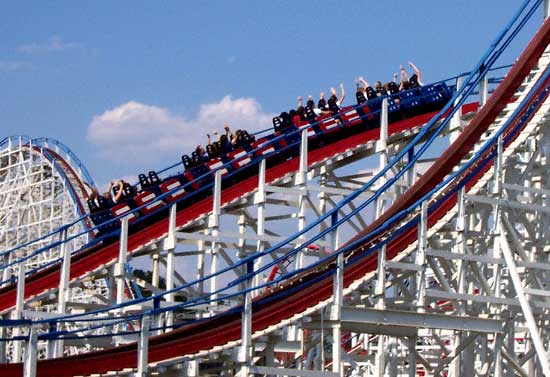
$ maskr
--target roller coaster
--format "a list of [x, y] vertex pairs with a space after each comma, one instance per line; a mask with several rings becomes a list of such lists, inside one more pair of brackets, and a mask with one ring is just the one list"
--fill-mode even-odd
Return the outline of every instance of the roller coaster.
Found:
[[[95, 185], [83, 163], [60, 141], [11, 135], [0, 142], [0, 233], [2, 273], [0, 284], [0, 376], [7, 376], [329, 376], [549, 376], [548, 343], [550, 220], [550, 107], [549, 1], [525, 0], [471, 71], [456, 77], [341, 109], [337, 114], [261, 132], [242, 147], [208, 161], [186, 156], [167, 168], [139, 175], [138, 184], [124, 187], [123, 200], [114, 205], [88, 199], [85, 183]], [[513, 65], [503, 65], [499, 59], [528, 21], [543, 9], [545, 20]]]

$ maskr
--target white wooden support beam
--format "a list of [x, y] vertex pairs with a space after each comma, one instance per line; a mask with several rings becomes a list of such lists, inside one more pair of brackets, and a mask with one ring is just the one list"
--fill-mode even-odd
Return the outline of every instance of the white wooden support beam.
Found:
[[[380, 134], [378, 142], [377, 141], [376, 151], [386, 155], [387, 159], [386, 149], [387, 151], [388, 130], [388, 126], [389, 122], [388, 118], [388, 102], [387, 98], [383, 98], [381, 107], [380, 126]], [[387, 164], [387, 160], [382, 164], [380, 164], [384, 166]]]
[[[24, 308], [25, 284], [25, 261], [21, 261], [18, 266], [18, 274], [16, 296], [16, 306], [15, 311], [12, 318], [17, 320], [22, 319], [23, 312]], [[22, 348], [23, 341], [14, 341], [13, 355], [12, 357], [14, 362], [18, 362], [21, 360]], [[13, 329], [13, 336], [16, 337], [22, 335], [22, 330], [20, 326], [18, 326]]]
[[[217, 170], [215, 174], [213, 201], [213, 208], [211, 216], [210, 214], [208, 225], [210, 229], [210, 233], [214, 238], [217, 237], [219, 229], [219, 219], [221, 212], [221, 193], [222, 189], [221, 185], [222, 181], [222, 174], [221, 170]], [[219, 259], [217, 242], [213, 241], [210, 248], [211, 258], [210, 274], [215, 275], [218, 269], [218, 259]], [[217, 289], [217, 276], [212, 276], [210, 279], [210, 292], [215, 292]], [[210, 299], [214, 302], [217, 300], [218, 294], [212, 294]]]
[[484, 75], [479, 84], [479, 101], [480, 107], [484, 106], [486, 103], [488, 99], [488, 76]]
[[314, 377], [339, 377], [341, 374], [330, 372], [312, 371], [306, 370], [302, 370], [286, 368], [272, 367], [252, 366], [249, 371], [255, 375], [280, 376], [291, 376]]
[[[175, 203], [170, 207], [168, 234], [164, 241], [164, 249], [167, 250], [166, 263], [166, 290], [169, 291], [174, 288], [174, 255], [176, 240], [176, 220], [177, 208]], [[166, 326], [173, 326], [173, 312], [169, 311], [165, 313], [166, 317]], [[165, 297], [167, 302], [174, 302], [174, 293], [168, 293]]]
[[[344, 267], [344, 257], [342, 253], [338, 254], [336, 261], [335, 272], [333, 279], [333, 301], [331, 309], [331, 321], [334, 321], [333, 332], [333, 338], [332, 351], [333, 355], [332, 372], [337, 373], [341, 376], [343, 376], [343, 371], [341, 341], [341, 313], [343, 302]], [[331, 215], [331, 225], [334, 226], [333, 230], [330, 232], [333, 252], [337, 251], [339, 247], [339, 229], [336, 225], [338, 218], [337, 211]]]
[[38, 336], [37, 329], [31, 326], [29, 332], [29, 337], [26, 346], [25, 353], [24, 368], [23, 377], [36, 377], [36, 369], [38, 349]]
[[[114, 271], [113, 275], [116, 280], [116, 305], [123, 303], [125, 300], [125, 278], [127, 258], [128, 238], [128, 217], [124, 217], [121, 222], [119, 246], [119, 254], [117, 263], [114, 266]], [[118, 308], [117, 312], [119, 315], [123, 315], [123, 310]], [[120, 323], [117, 327], [122, 331], [124, 325]], [[119, 341], [117, 337], [116, 343], [118, 344]]]
[[[384, 98], [382, 102], [381, 116], [380, 121], [380, 136], [377, 142], [376, 147], [376, 152], [378, 152], [380, 156], [379, 171], [382, 171], [386, 166], [388, 162], [387, 142], [388, 136], [388, 105], [387, 98]], [[386, 201], [382, 195], [377, 198], [375, 208], [375, 215], [376, 217], [380, 216], [383, 211]], [[382, 176], [377, 183], [376, 182], [377, 187], [383, 185], [386, 181], [386, 177]]]
[[503, 150], [503, 137], [504, 136], [500, 135], [497, 140], [497, 147], [495, 161], [494, 166], [493, 183], [491, 193], [494, 195], [500, 195], [502, 191], [503, 177], [503, 170], [502, 172], [503, 164], [503, 158], [502, 154]]
[[[375, 290], [375, 294], [377, 298], [375, 307], [381, 310], [385, 310], [385, 297], [386, 269], [386, 245], [384, 245], [378, 249], [377, 272], [377, 280]], [[375, 357], [375, 377], [383, 377], [385, 368], [385, 356], [386, 352], [385, 347], [385, 336], [379, 333], [377, 341], [378, 345]]]
[[[547, 351], [544, 349], [544, 345], [536, 322], [535, 320], [524, 290], [521, 279], [514, 260], [513, 254], [503, 231], [500, 236], [501, 240], [500, 245], [502, 253], [506, 261], [510, 276], [520, 304], [531, 338], [544, 374], [546, 377], [550, 377], [550, 368]], [[499, 217], [499, 226], [502, 231], [503, 228], [502, 221]]]
[[416, 351], [417, 337], [413, 336], [409, 337], [408, 337], [407, 341], [408, 353], [407, 357], [408, 361], [408, 371], [409, 377], [415, 377], [416, 375], [416, 365], [417, 367], [416, 358]]
[[[450, 143], [454, 142], [460, 133], [462, 129], [462, 109], [463, 108], [459, 107], [453, 116], [451, 120], [451, 128], [453, 131], [450, 135]], [[457, 78], [456, 83], [456, 90], [457, 92], [462, 88], [464, 80], [463, 76]], [[459, 101], [460, 101], [461, 97], [460, 97], [455, 100], [454, 105], [457, 106]]]
[[[252, 364], [252, 297], [252, 293], [250, 290], [252, 287], [252, 276], [244, 284], [246, 292], [244, 294], [244, 304], [241, 319], [241, 339], [242, 343], [239, 352], [238, 362], [241, 364], [239, 375], [243, 377], [249, 376], [249, 369]], [[252, 274], [254, 270], [254, 261], [250, 261], [246, 263], [247, 274]]]
[[[413, 163], [409, 168], [407, 172], [407, 183], [410, 188], [413, 184], [414, 184], [416, 175], [416, 163]], [[408, 151], [408, 162], [411, 162], [414, 158], [414, 147]]]
[[308, 165], [308, 140], [307, 129], [305, 129], [301, 132], [300, 153], [299, 168], [298, 172], [295, 177], [295, 185], [298, 186], [305, 184], [306, 180], [306, 176]]
[[153, 287], [157, 288], [159, 287], [160, 277], [160, 262], [159, 260], [160, 256], [158, 252], [154, 252], [151, 256], [152, 260], [152, 275], [151, 284]]
[[[301, 132], [300, 155], [300, 164], [298, 173], [296, 175], [295, 182], [295, 186], [302, 189], [298, 199], [298, 210], [297, 214], [298, 224], [298, 231], [303, 230], [305, 226], [306, 210], [307, 197], [306, 186], [308, 161], [307, 157], [308, 151], [308, 139], [307, 130], [305, 129]], [[304, 257], [304, 253], [301, 249], [296, 256], [296, 268], [298, 269], [303, 268], [305, 264]], [[299, 237], [300, 241], [305, 240], [303, 235]]]
[[[466, 251], [465, 246], [466, 216], [464, 196], [465, 192], [464, 186], [457, 192], [457, 216], [455, 226], [455, 230], [457, 233], [454, 249], [455, 253], [460, 255], [464, 255]], [[467, 265], [464, 260], [460, 259], [457, 261], [458, 279], [458, 293], [463, 295], [466, 291], [466, 279]], [[458, 353], [449, 366], [449, 373], [450, 377], [460, 377], [461, 373], [461, 364], [462, 358], [460, 353]], [[461, 331], [455, 331], [453, 338], [453, 347], [455, 350], [461, 348]], [[458, 302], [458, 313], [462, 315], [466, 313], [466, 302]]]
[[125, 283], [124, 276], [126, 272], [125, 269], [127, 261], [128, 237], [128, 217], [124, 217], [122, 220], [120, 232], [119, 251], [118, 261], [114, 268], [114, 275], [116, 279], [117, 290], [116, 293], [116, 303], [121, 304], [124, 300], [124, 293]]
[[148, 315], [144, 315], [141, 321], [141, 325], [140, 336], [138, 344], [138, 355], [137, 372], [134, 377], [148, 377], [148, 351], [149, 333], [151, 322], [151, 317]]
[[376, 302], [376, 309], [385, 309], [385, 295], [386, 273], [386, 245], [384, 245], [378, 249], [377, 268], [377, 278], [375, 290]]
[[[64, 315], [66, 310], [66, 303], [70, 301], [70, 289], [69, 285], [71, 261], [71, 253], [65, 242], [67, 238], [67, 227], [61, 231], [61, 241], [60, 252], [62, 260], [58, 296], [58, 314]], [[64, 345], [64, 341], [62, 337], [56, 341], [49, 339], [48, 343], [54, 342], [53, 348], [48, 345], [48, 349], [53, 351], [50, 357], [60, 357], [63, 355]], [[61, 331], [63, 326], [60, 322], [57, 326], [57, 330]]]
[[[0, 364], [6, 363], [6, 359], [7, 341], [3, 340], [0, 340]], [[7, 334], [6, 327], [4, 326], [0, 326], [0, 339], [5, 339]], [[0, 321], [4, 319], [4, 316], [0, 315]]]
[[221, 193], [222, 189], [221, 184], [222, 178], [222, 174], [221, 170], [217, 170], [215, 173], [214, 185], [213, 194], [213, 205], [212, 214], [209, 218], [208, 225], [210, 228], [219, 227], [219, 216], [221, 213]]
[[67, 234], [67, 230], [66, 228], [61, 231], [61, 237], [60, 256], [62, 259], [62, 263], [60, 277], [58, 299], [58, 314], [65, 314], [66, 304], [69, 299], [68, 294], [70, 274], [71, 258], [70, 251], [66, 244]]
[[[257, 212], [256, 233], [261, 238], [257, 240], [256, 247], [256, 252], [260, 253], [264, 251], [265, 243], [261, 239], [265, 233], [265, 212], [266, 190], [266, 160], [264, 159], [260, 162], [258, 178], [258, 190], [254, 198], [254, 203], [257, 204]], [[262, 263], [263, 257], [258, 257], [255, 261], [254, 270], [259, 269]], [[258, 286], [261, 282], [261, 277], [259, 273], [254, 276], [254, 286]]]
[[421, 205], [420, 220], [418, 226], [418, 245], [416, 253], [416, 265], [421, 268], [418, 278], [416, 290], [416, 304], [418, 312], [424, 312], [426, 303], [425, 299], [426, 287], [426, 253], [428, 245], [427, 235], [428, 215], [428, 204], [425, 200]]
[[[197, 256], [197, 271], [196, 280], [199, 280], [199, 283], [197, 285], [197, 291], [200, 296], [204, 291], [204, 281], [202, 280], [204, 276], [205, 266], [205, 241], [200, 239], [197, 242], [198, 255]], [[206, 235], [207, 231], [206, 229], [203, 233]]]
[[[319, 187], [318, 200], [319, 198], [318, 211], [322, 217], [326, 212], [327, 204], [327, 194], [325, 190], [327, 189], [326, 185], [327, 181], [327, 164], [325, 163], [320, 167], [319, 172]], [[319, 229], [322, 233], [326, 228], [326, 223], [322, 222]]]
[[183, 363], [182, 373], [183, 371], [182, 377], [198, 377], [199, 375], [199, 361], [197, 360], [190, 360]]

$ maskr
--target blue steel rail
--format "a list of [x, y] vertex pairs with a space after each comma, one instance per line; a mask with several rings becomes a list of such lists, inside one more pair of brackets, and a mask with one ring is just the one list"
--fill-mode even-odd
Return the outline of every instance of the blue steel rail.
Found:
[[[361, 246], [372, 237], [399, 225], [404, 217], [413, 213], [420, 204], [430, 198], [452, 181], [458, 179], [457, 183], [433, 204], [429, 207], [428, 212], [433, 214], [447, 200], [461, 188], [469, 184], [485, 169], [491, 164], [495, 154], [495, 145], [498, 138], [503, 136], [505, 146], [509, 143], [525, 125], [548, 95], [549, 87], [550, 69], [546, 68], [542, 76], [511, 116], [500, 128], [465, 165], [461, 166], [458, 171], [450, 175], [412, 204], [391, 217], [373, 231], [354, 240], [338, 251], [338, 253], [347, 252]], [[377, 248], [394, 240], [418, 223], [418, 215], [400, 227], [388, 237], [382, 240], [362, 253], [354, 256], [348, 260], [348, 265], [352, 265], [369, 256]], [[307, 268], [316, 272], [317, 276], [304, 282], [302, 286], [298, 285], [278, 295], [289, 294], [317, 282], [333, 273], [333, 269], [326, 266], [327, 259]], [[324, 233], [326, 234], [342, 223], [343, 219], [337, 220], [336, 209], [332, 209], [322, 219], [332, 218], [334, 224]], [[383, 175], [379, 174], [370, 181], [361, 189], [349, 197], [340, 202], [339, 206], [355, 197]], [[177, 307], [181, 308], [192, 303], [186, 303], [171, 308], [155, 309], [140, 315], [149, 315], [159, 313], [165, 310], [173, 310]], [[409, 163], [418, 159], [426, 149], [420, 148], [417, 153], [406, 154], [413, 157]], [[274, 299], [275, 294], [267, 296], [257, 301], [258, 306]], [[302, 273], [306, 270], [298, 270], [277, 279], [277, 283], [296, 274]], [[435, 135], [441, 132], [442, 128], [440, 125], [424, 145], [433, 142]], [[242, 264], [249, 264], [254, 258], [268, 253], [258, 254], [242, 261]], [[482, 64], [479, 68], [480, 74], [473, 82], [479, 82], [481, 75], [486, 72]], [[300, 250], [300, 248], [295, 248], [290, 252], [280, 257], [279, 261]], [[302, 244], [306, 245], [312, 243], [321, 236], [321, 232], [317, 235]], [[249, 279], [261, 270], [248, 273], [243, 279]], [[411, 149], [421, 140], [417, 137], [410, 143]], [[57, 321], [68, 320], [76, 316], [67, 316], [56, 319]], [[231, 314], [238, 313], [242, 308], [238, 307], [230, 310]], [[293, 240], [301, 234], [305, 234], [305, 230], [289, 238], [289, 240]], [[384, 190], [392, 186], [397, 178], [382, 188]], [[493, 62], [497, 59], [493, 56], [483, 56]], [[392, 161], [394, 164], [406, 155], [404, 154]], [[160, 295], [149, 299], [152, 300], [159, 300]], [[358, 207], [356, 211], [362, 210], [367, 204], [360, 208]], [[237, 294], [242, 295], [245, 291], [240, 290]], [[313, 229], [314, 225], [310, 224], [308, 230]], [[370, 198], [367, 202], [371, 203], [375, 199]], [[173, 289], [173, 291], [179, 290], [184, 286]], [[316, 267], [324, 267], [320, 270], [315, 270]], [[450, 102], [457, 99], [456, 94]], [[528, 12], [529, 18], [534, 12]], [[240, 280], [235, 280], [233, 284], [237, 284]], [[211, 301], [211, 297], [202, 298]], [[70, 334], [66, 332], [57, 336]], [[544, 25], [548, 30], [548, 22]], [[280, 247], [282, 243], [271, 249]], [[133, 302], [143, 302], [141, 299]], [[471, 90], [475, 84], [469, 86]], [[448, 122], [450, 115], [444, 123]], [[44, 338], [51, 336], [45, 334]], [[518, 13], [515, 18], [520, 18]], [[128, 352], [126, 347], [123, 352]], [[524, 3], [525, 7], [529, 1]], [[540, 1], [534, 4], [539, 5]], [[315, 223], [318, 225], [321, 220]]]

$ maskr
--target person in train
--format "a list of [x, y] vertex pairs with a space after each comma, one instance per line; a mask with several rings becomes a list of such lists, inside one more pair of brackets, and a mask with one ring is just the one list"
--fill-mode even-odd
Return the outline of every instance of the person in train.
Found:
[[[108, 189], [104, 192], [102, 196], [106, 200], [108, 207], [110, 207], [115, 204], [119, 202], [123, 195], [124, 194], [123, 189], [125, 183], [122, 179], [116, 182], [116, 187], [119, 187], [116, 195], [111, 194], [114, 186], [115, 188], [115, 182], [111, 179]], [[106, 208], [101, 208], [102, 206], [99, 200], [100, 195], [96, 188], [91, 185], [87, 182], [83, 182], [88, 188], [90, 192], [87, 190], [84, 191], [87, 199], [93, 200], [97, 207], [101, 209], [108, 209]]]
[[375, 86], [375, 91], [378, 97], [382, 97], [388, 95], [387, 91], [384, 88], [381, 81], [376, 81]]
[[[222, 153], [222, 152], [219, 141], [220, 140], [212, 142], [210, 135], [211, 134], [207, 134], [207, 143], [208, 141], [207, 147], [207, 151], [210, 159], [219, 157]], [[215, 131], [213, 133], [215, 137], [217, 137], [219, 132]]]
[[365, 95], [367, 98], [367, 100], [371, 100], [376, 98], [377, 96], [376, 92], [372, 86], [361, 76], [358, 79], [363, 85]]
[[206, 153], [206, 151], [202, 145], [197, 145], [197, 146], [195, 149], [196, 154], [203, 162], [207, 162], [209, 159]]
[[227, 153], [231, 151], [233, 149], [232, 146], [230, 139], [231, 134], [229, 125], [227, 124], [228, 123], [224, 124], [224, 129], [225, 133], [220, 136], [219, 141], [220, 149], [224, 152], [222, 153]]
[[334, 87], [331, 87], [331, 96], [327, 102], [327, 104], [328, 110], [331, 115], [336, 115], [339, 111], [342, 104], [345, 98], [345, 92], [343, 83], [340, 83], [339, 87], [340, 89], [340, 97], [338, 98], [336, 90]]
[[[305, 108], [303, 105], [303, 99], [300, 95], [298, 98], [298, 105], [296, 111], [298, 117], [297, 121], [302, 122], [306, 120], [305, 112]], [[295, 122], [295, 124], [299, 124], [297, 123]]]
[[412, 76], [409, 78], [406, 71], [402, 65], [400, 66], [401, 78], [400, 90], [405, 90], [410, 89], [424, 85], [422, 81], [421, 71], [418, 68], [413, 62], [408, 62], [408, 64], [414, 72]]
[[400, 90], [399, 89], [399, 85], [397, 84], [398, 76], [396, 72], [393, 76], [393, 80], [389, 82], [384, 84], [383, 86], [387, 93], [388, 93], [391, 95], [397, 94]]
[[324, 92], [320, 92], [319, 99], [317, 106], [317, 107], [320, 111], [322, 113], [328, 110], [327, 103], [325, 99], [325, 94]]
[[361, 84], [360, 82], [356, 82], [356, 96], [357, 104], [359, 104], [359, 105], [367, 101], [365, 90], [365, 89]]

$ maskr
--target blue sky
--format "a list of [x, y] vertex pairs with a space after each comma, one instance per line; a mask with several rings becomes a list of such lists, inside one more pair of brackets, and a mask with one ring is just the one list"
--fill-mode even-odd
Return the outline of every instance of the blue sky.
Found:
[[[520, 1], [485, 0], [443, 1], [429, 0], [412, 2], [386, 0], [382, 1], [324, 1], [318, 2], [272, 1], [164, 1], [22, 2], [4, 3], [0, 20], [0, 137], [18, 134], [56, 138], [71, 148], [90, 170], [96, 182], [103, 185], [111, 178], [133, 175], [151, 168], [160, 168], [177, 161], [180, 155], [199, 143], [205, 144], [205, 132], [222, 128], [225, 121], [237, 128], [260, 129], [268, 125], [273, 114], [294, 106], [298, 95], [318, 94], [343, 81], [348, 92], [347, 104], [353, 103], [353, 81], [362, 74], [369, 80], [389, 80], [400, 64], [412, 59], [422, 70], [425, 82], [440, 80], [468, 70], [520, 5]], [[503, 61], [512, 62], [532, 35], [541, 19], [539, 14]]]

